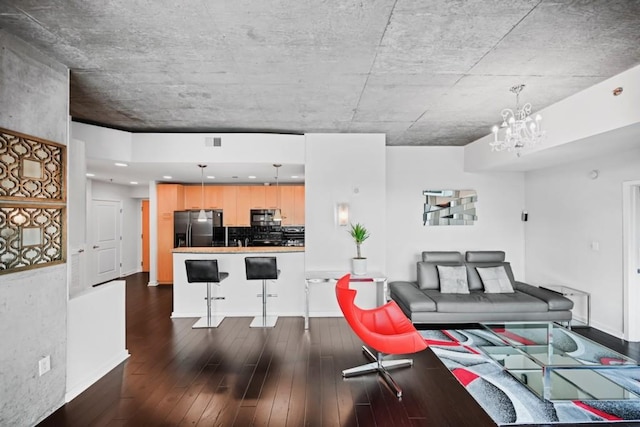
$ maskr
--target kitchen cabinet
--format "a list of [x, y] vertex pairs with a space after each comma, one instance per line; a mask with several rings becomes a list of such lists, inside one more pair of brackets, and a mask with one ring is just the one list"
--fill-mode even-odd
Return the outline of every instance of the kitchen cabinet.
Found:
[[172, 250], [174, 246], [173, 214], [175, 210], [183, 210], [185, 206], [184, 186], [179, 184], [160, 184], [156, 187], [158, 203], [157, 204], [157, 267], [158, 268], [157, 279], [159, 284], [171, 284], [173, 281], [173, 265]]
[[205, 197], [205, 209], [223, 209], [224, 197], [223, 190], [225, 186], [219, 185], [210, 186], [205, 186], [204, 199]]
[[249, 186], [250, 192], [250, 209], [266, 209], [265, 194], [265, 186]]
[[221, 198], [222, 200], [221, 207], [223, 210], [223, 225], [228, 227], [233, 226], [238, 226], [237, 209], [237, 194], [238, 186], [220, 186], [221, 190]]
[[279, 199], [281, 199], [279, 192], [279, 187], [273, 186], [264, 186], [265, 196], [265, 201], [264, 205], [266, 209], [278, 209], [279, 205]]
[[225, 186], [215, 185], [217, 186], [204, 186], [204, 192], [201, 185], [188, 185], [184, 187], [184, 205], [186, 210], [205, 209], [223, 209], [223, 198], [224, 200], [223, 190]]
[[250, 226], [251, 195], [251, 188], [254, 186], [237, 186], [236, 216], [236, 220], [237, 226]]
[[294, 216], [292, 225], [305, 225], [305, 187], [302, 185], [294, 186], [293, 194], [294, 198]]
[[204, 209], [203, 200], [202, 190], [201, 186], [189, 185], [184, 187], [184, 208], [187, 210]]
[[293, 221], [294, 221], [294, 187], [288, 185], [286, 186], [280, 186], [280, 207], [283, 220], [282, 221], [283, 226], [291, 225], [295, 225]]

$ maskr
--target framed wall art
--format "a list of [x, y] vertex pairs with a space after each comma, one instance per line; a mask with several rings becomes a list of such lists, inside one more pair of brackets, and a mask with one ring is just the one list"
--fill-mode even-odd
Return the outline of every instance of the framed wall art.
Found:
[[0, 274], [2, 274], [66, 262], [66, 205], [65, 174], [66, 158], [64, 145], [0, 128]]
[[432, 226], [441, 225], [473, 225], [477, 218], [476, 209], [477, 195], [475, 190], [424, 190], [423, 195], [425, 199], [423, 214], [423, 225], [428, 225]]

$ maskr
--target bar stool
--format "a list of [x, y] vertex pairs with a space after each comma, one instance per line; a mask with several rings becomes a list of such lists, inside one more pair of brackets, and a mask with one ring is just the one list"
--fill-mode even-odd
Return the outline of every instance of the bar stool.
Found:
[[267, 316], [266, 311], [266, 305], [267, 297], [277, 297], [277, 294], [267, 294], [267, 280], [274, 280], [278, 278], [280, 272], [277, 268], [277, 264], [276, 257], [245, 257], [246, 276], [248, 280], [262, 280], [262, 294], [256, 295], [262, 298], [262, 316], [256, 316], [251, 323], [249, 327], [274, 327], [277, 321], [277, 316]]
[[191, 328], [217, 328], [224, 318], [224, 316], [212, 315], [211, 304], [212, 300], [224, 300], [226, 297], [211, 297], [211, 283], [216, 283], [219, 287], [221, 281], [227, 278], [229, 274], [225, 272], [219, 272], [217, 259], [208, 260], [185, 260], [187, 279], [189, 283], [207, 283], [207, 294], [206, 298], [207, 304], [207, 316], [199, 319]]

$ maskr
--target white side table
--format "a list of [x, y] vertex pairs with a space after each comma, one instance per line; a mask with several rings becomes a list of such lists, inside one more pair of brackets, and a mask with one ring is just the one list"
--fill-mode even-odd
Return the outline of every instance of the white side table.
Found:
[[[307, 271], [305, 274], [305, 293], [306, 297], [305, 304], [305, 330], [309, 328], [309, 303], [310, 285], [315, 284], [325, 284], [335, 282], [349, 272], [341, 271]], [[379, 307], [386, 302], [387, 288], [387, 278], [382, 273], [376, 272], [368, 272], [363, 275], [355, 275], [351, 274], [350, 278], [350, 282], [375, 282], [377, 286], [376, 298], [376, 302]]]
[[563, 285], [540, 285], [540, 288], [546, 289], [560, 294], [567, 297], [582, 297], [586, 299], [586, 310], [587, 308], [586, 322], [584, 326], [590, 326], [590, 313], [591, 309], [590, 298], [590, 293], [567, 286]]

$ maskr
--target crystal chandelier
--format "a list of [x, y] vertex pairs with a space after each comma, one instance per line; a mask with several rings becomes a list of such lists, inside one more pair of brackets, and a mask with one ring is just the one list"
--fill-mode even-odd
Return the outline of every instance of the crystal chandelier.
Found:
[[515, 111], [508, 108], [503, 109], [501, 113], [503, 121], [500, 127], [496, 125], [491, 129], [494, 134], [494, 141], [490, 143], [492, 151], [515, 151], [519, 157], [521, 148], [534, 146], [545, 138], [545, 133], [542, 129], [541, 124], [542, 117], [538, 113], [533, 120], [530, 116], [531, 112], [531, 104], [527, 103], [520, 107], [519, 104], [519, 94], [524, 88], [525, 84], [520, 84], [510, 88], [510, 91], [516, 95], [516, 107]]

